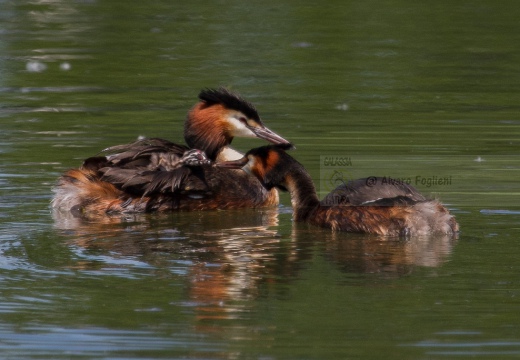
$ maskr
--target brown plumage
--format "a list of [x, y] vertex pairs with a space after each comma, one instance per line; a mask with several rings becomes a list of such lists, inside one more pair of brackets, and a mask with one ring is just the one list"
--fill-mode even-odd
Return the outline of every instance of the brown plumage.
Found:
[[179, 145], [160, 138], [143, 139], [130, 144], [112, 146], [104, 150], [104, 156], [88, 157], [79, 169], [68, 170], [58, 181], [52, 203], [53, 208], [85, 215], [93, 214], [188, 210], [221, 209], [270, 206], [278, 204], [278, 193], [274, 190], [266, 190], [255, 177], [248, 176], [241, 171], [209, 167], [211, 161], [235, 159], [242, 155], [228, 147], [235, 136], [262, 138], [276, 144], [289, 142], [265, 127], [253, 105], [225, 89], [204, 89], [199, 95], [200, 101], [189, 111], [185, 124], [185, 139], [188, 146]]
[[[335, 230], [393, 236], [424, 235], [435, 233], [452, 234], [457, 233], [459, 228], [455, 219], [443, 205], [436, 200], [428, 199], [423, 196], [415, 189], [409, 186], [398, 186], [394, 189], [385, 186], [375, 188], [374, 194], [370, 194], [370, 189], [364, 187], [362, 181], [349, 183], [350, 188], [346, 189], [347, 199], [331, 206], [330, 199], [320, 202], [317, 196], [315, 187], [310, 176], [302, 165], [285, 152], [287, 145], [279, 146], [266, 146], [250, 150], [242, 159], [218, 163], [217, 166], [225, 168], [242, 168], [245, 172], [255, 175], [267, 189], [277, 188], [289, 191], [294, 213], [293, 217], [295, 221], [308, 223]], [[348, 200], [349, 194], [352, 200]]]

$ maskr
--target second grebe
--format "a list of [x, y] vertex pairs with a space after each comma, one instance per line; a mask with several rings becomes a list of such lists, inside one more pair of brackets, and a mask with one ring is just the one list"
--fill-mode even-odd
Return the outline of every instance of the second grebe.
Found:
[[[130, 144], [114, 146], [104, 150], [107, 155], [88, 158], [79, 169], [70, 170], [61, 176], [54, 190], [55, 195], [52, 201], [53, 208], [85, 215], [111, 213], [246, 208], [275, 205], [279, 202], [277, 190], [266, 190], [256, 178], [245, 174], [241, 171], [205, 166], [211, 161], [233, 160], [243, 155], [228, 147], [235, 136], [261, 138], [276, 144], [290, 144], [286, 140], [265, 127], [253, 105], [230, 91], [221, 88], [202, 90], [199, 95], [200, 102], [191, 109], [185, 122], [184, 135], [188, 147], [157, 138], [139, 140]], [[201, 151], [189, 152], [190, 148]]]
[[[413, 196], [399, 195], [389, 198], [381, 198], [362, 205], [352, 205], [347, 202], [335, 205], [319, 201], [312, 179], [302, 165], [284, 151], [289, 148], [287, 144], [277, 146], [266, 146], [250, 150], [243, 158], [237, 160], [217, 163], [217, 167], [232, 168], [241, 168], [246, 172], [256, 176], [267, 189], [278, 188], [290, 192], [295, 221], [308, 223], [335, 230], [393, 236], [424, 235], [436, 233], [451, 234], [458, 232], [459, 227], [455, 219], [439, 201], [425, 198], [418, 195], [418, 191], [412, 188]], [[362, 199], [376, 198], [365, 191]], [[406, 193], [402, 189], [395, 193]]]

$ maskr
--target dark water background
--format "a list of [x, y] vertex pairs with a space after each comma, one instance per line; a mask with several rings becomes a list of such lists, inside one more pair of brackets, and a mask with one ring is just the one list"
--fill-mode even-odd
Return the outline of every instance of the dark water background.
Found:
[[[257, 359], [379, 359], [504, 358], [520, 356], [520, 215], [519, 162], [520, 136], [520, 8], [516, 1], [330, 1], [326, 4], [304, 1], [229, 2], [0, 0], [0, 354], [8, 359], [120, 359], [124, 358]], [[228, 86], [254, 103], [268, 126], [298, 145], [293, 155], [308, 168], [323, 196], [337, 179], [379, 175], [409, 181], [423, 191], [438, 197], [455, 213], [463, 230], [458, 239], [438, 237], [391, 241], [351, 234], [341, 234], [292, 223], [289, 198], [284, 194], [280, 209], [131, 216], [94, 223], [52, 217], [49, 209], [51, 188], [59, 174], [108, 146], [128, 142], [140, 135], [182, 141], [182, 124], [201, 87]], [[241, 151], [264, 144], [259, 140], [236, 140], [233, 145]], [[348, 158], [348, 164], [328, 167], [325, 158]], [[428, 185], [428, 180], [450, 178], [449, 183]]]

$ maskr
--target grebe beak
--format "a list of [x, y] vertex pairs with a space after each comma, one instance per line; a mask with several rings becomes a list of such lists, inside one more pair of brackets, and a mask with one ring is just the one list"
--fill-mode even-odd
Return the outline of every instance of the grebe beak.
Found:
[[239, 169], [243, 168], [247, 164], [249, 160], [246, 156], [242, 158], [237, 160], [221, 162], [213, 164], [217, 167], [232, 169]]
[[265, 127], [250, 127], [250, 129], [257, 137], [268, 141], [274, 144], [290, 144], [290, 142], [285, 139], [272, 131], [269, 129]]

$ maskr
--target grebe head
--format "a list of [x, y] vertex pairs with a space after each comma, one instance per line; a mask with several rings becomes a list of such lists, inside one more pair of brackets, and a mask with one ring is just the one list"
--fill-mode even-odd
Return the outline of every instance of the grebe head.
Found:
[[289, 144], [289, 142], [266, 127], [263, 123], [257, 111], [254, 106], [237, 95], [224, 88], [202, 90], [199, 95], [200, 102], [191, 109], [186, 120], [184, 134], [185, 140], [190, 147], [204, 150], [210, 159], [214, 159], [220, 149], [230, 144], [234, 137], [257, 137], [275, 144]]
[[289, 143], [287, 144], [282, 144], [259, 147], [250, 150], [240, 159], [232, 161], [221, 162], [214, 164], [218, 167], [234, 169], [241, 169], [250, 174], [258, 178], [264, 187], [268, 189], [276, 187], [282, 190], [286, 191], [286, 175], [291, 168], [291, 164], [298, 163], [284, 151], [293, 149], [293, 145]]

